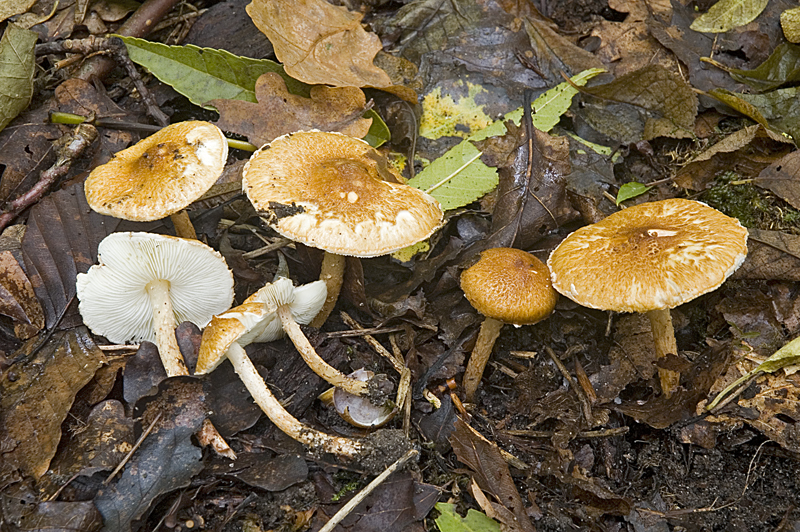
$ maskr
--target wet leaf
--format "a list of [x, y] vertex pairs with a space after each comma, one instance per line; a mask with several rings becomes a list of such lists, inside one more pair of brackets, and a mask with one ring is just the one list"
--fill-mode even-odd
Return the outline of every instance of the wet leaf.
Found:
[[698, 108], [698, 100], [691, 87], [677, 74], [657, 65], [651, 65], [625, 75], [607, 84], [581, 89], [582, 94], [588, 95], [587, 105], [582, 115], [595, 130], [622, 143], [631, 143], [663, 136], [677, 138], [691, 137]]
[[245, 8], [255, 24], [268, 38], [274, 47], [276, 56], [283, 64], [288, 74], [304, 83], [362, 87], [367, 86], [380, 88], [391, 86], [391, 80], [385, 72], [372, 63], [375, 56], [383, 48], [377, 35], [365, 31], [361, 25], [362, 14], [332, 5], [323, 0], [255, 0]]
[[207, 103], [214, 99], [226, 99], [256, 102], [255, 86], [258, 78], [268, 72], [278, 73], [283, 78], [290, 92], [294, 94], [307, 95], [309, 87], [287, 75], [280, 64], [264, 59], [253, 59], [234, 55], [226, 51], [198, 47], [193, 45], [171, 46], [131, 37], [120, 37], [125, 43], [130, 59], [146, 68], [157, 78], [188, 98], [195, 105], [211, 107]]
[[641, 195], [653, 188], [652, 186], [647, 186], [637, 182], [630, 182], [622, 185], [619, 189], [616, 199], [616, 204], [618, 205], [623, 202]]
[[761, 187], [769, 190], [784, 200], [795, 208], [800, 210], [800, 152], [795, 151], [786, 155], [778, 161], [763, 170], [753, 182]]
[[83, 324], [75, 304], [68, 315], [64, 314], [75, 298], [75, 281], [77, 273], [86, 272], [96, 262], [97, 244], [115, 229], [119, 222], [116, 218], [101, 215], [90, 209], [85, 199], [82, 182], [49, 195], [41, 200], [31, 209], [28, 221], [28, 228], [22, 242], [22, 249], [25, 269], [44, 311], [46, 325], [49, 330], [58, 323], [65, 327]]
[[226, 461], [214, 464], [207, 469], [207, 473], [235, 478], [251, 486], [270, 491], [281, 491], [306, 480], [308, 476], [308, 467], [305, 460], [298, 455], [284, 454], [271, 457], [262, 453], [239, 453], [235, 462]]
[[529, 37], [532, 51], [534, 55], [532, 62], [538, 66], [550, 83], [560, 81], [561, 72], [571, 75], [586, 70], [603, 69], [603, 64], [594, 54], [579, 47], [555, 30], [552, 22], [535, 17], [526, 17], [524, 21], [525, 30]]
[[255, 86], [255, 93], [258, 103], [243, 101], [213, 99], [209, 103], [219, 110], [220, 118], [216, 123], [221, 129], [243, 135], [254, 145], [261, 146], [284, 134], [305, 130], [335, 131], [357, 138], [365, 137], [370, 128], [372, 120], [362, 118], [366, 103], [365, 94], [358, 87], [347, 87], [331, 88], [320, 85], [310, 88], [310, 98], [290, 94], [282, 77], [275, 73], [267, 73], [259, 77]]
[[789, 135], [793, 138], [796, 145], [800, 140], [800, 88], [790, 87], [791, 88], [778, 89], [759, 94], [736, 93], [738, 99], [743, 100], [755, 108], [768, 122], [773, 128]]
[[0, 6], [0, 22], [1, 22], [15, 15], [18, 15], [24, 13], [34, 4], [36, 0], [5, 0]]
[[19, 264], [10, 251], [2, 251], [0, 255], [0, 314], [11, 317], [15, 323], [15, 331], [18, 337], [23, 340], [31, 337], [44, 327], [44, 318], [41, 306], [36, 298], [32, 285]]
[[34, 47], [39, 35], [34, 32], [20, 28], [12, 23], [8, 23], [0, 41], [0, 131], [14, 118], [27, 107], [33, 94], [33, 81], [35, 65]]
[[[3, 458], [27, 474], [38, 478], [45, 473], [61, 439], [61, 425], [68, 413], [77, 392], [92, 379], [96, 371], [105, 361], [104, 355], [92, 341], [84, 327], [56, 333], [37, 351], [30, 354], [31, 358], [17, 363], [4, 374], [0, 387], [0, 432], [5, 440], [3, 447]], [[27, 350], [37, 343], [35, 339], [28, 343]], [[24, 357], [26, 352], [24, 347], [20, 355]]]
[[74, 502], [58, 501], [40, 502], [36, 493], [21, 484], [17, 484], [9, 490], [4, 491], [0, 497], [0, 513], [4, 518], [4, 528], [10, 531], [19, 532], [23, 531], [28, 532], [93, 532], [100, 529], [103, 524], [101, 516], [91, 501]]
[[455, 430], [449, 439], [458, 459], [472, 470], [475, 480], [482, 490], [490, 494], [513, 514], [516, 519], [515, 523], [503, 523], [513, 530], [531, 532], [535, 530], [529, 518], [526, 514], [524, 505], [511, 476], [509, 469], [501, 454], [497, 445], [487, 440], [473, 429], [459, 417], [455, 424]]
[[768, 0], [720, 0], [705, 13], [696, 19], [691, 25], [691, 29], [698, 32], [717, 33], [726, 32], [734, 28], [748, 24], [761, 14], [768, 4]]
[[481, 512], [471, 509], [468, 510], [466, 516], [462, 517], [456, 512], [454, 504], [444, 503], [437, 503], [435, 507], [440, 513], [440, 516], [435, 519], [436, 524], [441, 532], [500, 532], [501, 528], [498, 523]]
[[722, 89], [715, 89], [707, 93], [709, 95], [731, 107], [738, 112], [750, 118], [766, 128], [770, 127], [767, 121], [758, 108], [746, 101], [742, 99], [738, 95]]
[[788, 43], [782, 43], [776, 47], [768, 59], [756, 68], [751, 70], [736, 69], [732, 68], [727, 70], [733, 78], [759, 91], [764, 91], [777, 88], [782, 85], [800, 80], [800, 46]]
[[[481, 153], [472, 142], [507, 133], [504, 121], [510, 120], [518, 125], [524, 111], [520, 108], [472, 135], [434, 161], [414, 178], [409, 181], [409, 185], [426, 191], [440, 201], [445, 210], [453, 209], [469, 204], [494, 189], [498, 182], [496, 170], [488, 166], [480, 160]], [[543, 131], [548, 131], [556, 124], [571, 105], [572, 98], [578, 91], [572, 86], [565, 82], [544, 93], [533, 102], [536, 113], [533, 117], [534, 126]], [[601, 72], [599, 69], [582, 72], [573, 78], [572, 82], [579, 86], [583, 85]]]
[[175, 378], [165, 381], [158, 396], [148, 404], [142, 419], [143, 425], [149, 425], [160, 412], [161, 416], [153, 430], [146, 438], [127, 464], [116, 482], [98, 492], [94, 502], [103, 517], [105, 531], [126, 532], [131, 530], [131, 523], [144, 514], [156, 498], [163, 494], [188, 484], [192, 477], [202, 470], [202, 451], [192, 444], [192, 436], [201, 426], [206, 416], [201, 383], [188, 378]]

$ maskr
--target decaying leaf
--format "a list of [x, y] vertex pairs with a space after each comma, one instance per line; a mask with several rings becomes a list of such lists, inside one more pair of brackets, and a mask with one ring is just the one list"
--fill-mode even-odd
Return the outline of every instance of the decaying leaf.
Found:
[[526, 514], [524, 505], [511, 476], [508, 466], [501, 454], [497, 445], [484, 438], [459, 417], [455, 424], [455, 430], [449, 439], [458, 459], [472, 470], [475, 480], [482, 490], [489, 493], [501, 505], [508, 509], [514, 517], [513, 521], [503, 523], [511, 530], [517, 532], [531, 532], [535, 530], [529, 518]]
[[741, 268], [736, 273], [736, 278], [747, 279], [760, 279], [794, 281], [800, 281], [800, 236], [776, 231], [759, 230], [750, 228], [748, 242], [748, 256]]
[[698, 100], [691, 87], [678, 75], [658, 65], [651, 65], [625, 75], [607, 84], [589, 88], [582, 88], [581, 92], [586, 95], [587, 106], [582, 115], [594, 129], [603, 134], [622, 143], [629, 143], [652, 139], [661, 136], [680, 138], [691, 136], [698, 107]]
[[795, 208], [800, 210], [800, 152], [795, 151], [786, 155], [778, 161], [763, 170], [754, 181], [758, 186], [767, 189], [783, 199]]
[[533, 62], [542, 70], [548, 80], [552, 83], [559, 81], [562, 72], [568, 75], [573, 75], [585, 70], [603, 69], [603, 64], [595, 55], [577, 46], [555, 30], [552, 22], [528, 16], [524, 21], [526, 31], [530, 39], [531, 47], [535, 58]]
[[287, 73], [298, 80], [311, 84], [326, 84], [335, 86], [378, 87], [388, 87], [392, 83], [387, 74], [372, 63], [375, 56], [383, 47], [377, 35], [365, 31], [361, 25], [362, 14], [329, 4], [324, 0], [255, 0], [245, 8], [255, 24], [268, 38], [274, 47], [277, 58], [283, 63]]
[[698, 32], [719, 33], [726, 32], [734, 28], [745, 25], [753, 21], [767, 6], [769, 0], [720, 0], [705, 13], [696, 19], [691, 25], [691, 29]]
[[39, 493], [22, 484], [17, 484], [10, 489], [3, 492], [0, 496], [0, 512], [4, 519], [4, 525], [8, 530], [21, 531], [78, 532], [94, 532], [104, 526], [101, 516], [91, 501], [70, 502], [66, 501], [42, 501]]
[[275, 73], [266, 73], [259, 77], [255, 86], [256, 104], [245, 101], [215, 99], [208, 102], [220, 111], [220, 118], [216, 123], [221, 129], [244, 135], [256, 146], [261, 146], [284, 134], [304, 130], [337, 131], [356, 138], [363, 138], [370, 129], [372, 119], [362, 117], [365, 110], [366, 99], [364, 94], [358, 87], [343, 87], [331, 88], [320, 85], [310, 88], [310, 98], [290, 94], [282, 77]]
[[727, 69], [733, 78], [757, 90], [764, 91], [777, 88], [785, 84], [794, 82], [800, 79], [800, 46], [789, 43], [783, 43], [776, 47], [768, 59], [753, 70], [733, 69]]
[[94, 501], [103, 518], [106, 530], [124, 532], [131, 530], [131, 523], [142, 516], [156, 498], [163, 494], [188, 484], [191, 478], [203, 469], [201, 449], [192, 444], [192, 436], [201, 426], [206, 416], [202, 383], [186, 378], [173, 378], [163, 382], [159, 395], [148, 405], [142, 418], [143, 424], [148, 426], [160, 414], [155, 427], [129, 461], [117, 481], [97, 494]]
[[0, 22], [5, 20], [12, 16], [24, 13], [34, 4], [36, 0], [5, 0], [0, 6]]
[[2, 251], [0, 255], [0, 314], [11, 317], [15, 323], [15, 332], [20, 339], [28, 339], [44, 327], [44, 316], [41, 306], [36, 298], [32, 285], [19, 264], [10, 251]]
[[39, 35], [34, 32], [20, 28], [12, 23], [8, 23], [0, 43], [0, 131], [15, 117], [27, 107], [33, 94], [33, 82], [35, 62], [34, 47]]
[[307, 479], [309, 471], [305, 459], [295, 454], [282, 454], [274, 456], [263, 453], [238, 453], [235, 463], [231, 464], [229, 460], [214, 462], [204, 471], [209, 474], [216, 474], [227, 477], [235, 478], [251, 486], [274, 492], [284, 490]]
[[[29, 354], [30, 358], [15, 365], [6, 372], [0, 385], [0, 424], [3, 443], [3, 458], [27, 474], [38, 478], [45, 473], [61, 439], [61, 425], [68, 413], [77, 392], [92, 379], [96, 370], [104, 363], [105, 357], [93, 342], [84, 326], [64, 332], [55, 333], [49, 341], [37, 351]], [[35, 349], [36, 340], [28, 343], [27, 349]]]

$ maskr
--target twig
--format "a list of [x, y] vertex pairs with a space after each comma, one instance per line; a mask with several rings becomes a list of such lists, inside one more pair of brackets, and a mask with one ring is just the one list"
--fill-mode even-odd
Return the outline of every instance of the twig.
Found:
[[590, 427], [594, 425], [594, 419], [590, 402], [584, 391], [575, 381], [563, 363], [556, 354], [550, 347], [545, 345], [545, 350], [558, 368], [564, 377], [569, 383], [571, 388], [575, 391], [581, 405], [584, 416], [589, 426]]
[[320, 532], [330, 532], [366, 498], [371, 493], [393, 473], [419, 454], [417, 450], [412, 449], [407, 452], [400, 458], [392, 464], [372, 481], [349, 501], [318, 531]]
[[141, 445], [147, 436], [148, 436], [162, 416], [163, 412], [159, 412], [128, 453], [106, 479], [103, 483], [104, 486], [108, 484], [125, 465], [130, 459], [134, 453]]
[[380, 327], [366, 328], [355, 330], [325, 332], [324, 335], [327, 338], [338, 338], [359, 337], [368, 335], [385, 334], [404, 331], [406, 327], [400, 326], [396, 326], [392, 327]]
[[[623, 435], [629, 432], [629, 427], [625, 426], [623, 427], [613, 428], [598, 430], [591, 430], [578, 432], [575, 436], [576, 439], [580, 439], [601, 438], [618, 436]], [[553, 431], [519, 430], [512, 429], [501, 431], [505, 434], [513, 436], [536, 438], [551, 438], [558, 433]]]
[[93, 142], [97, 138], [98, 132], [92, 125], [78, 125], [73, 132], [64, 136], [57, 141], [60, 145], [55, 163], [49, 168], [41, 173], [39, 181], [28, 191], [3, 206], [3, 213], [0, 217], [0, 232], [25, 209], [40, 200], [54, 183], [67, 174], [72, 164]]

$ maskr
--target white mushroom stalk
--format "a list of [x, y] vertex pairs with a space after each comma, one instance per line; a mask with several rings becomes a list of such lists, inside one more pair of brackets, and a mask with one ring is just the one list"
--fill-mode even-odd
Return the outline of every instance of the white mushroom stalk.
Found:
[[332, 436], [307, 426], [288, 413], [272, 393], [243, 349], [248, 343], [274, 340], [282, 335], [281, 323], [276, 314], [277, 306], [270, 294], [275, 283], [294, 294], [292, 302], [285, 305], [291, 315], [302, 323], [308, 323], [324, 304], [326, 290], [324, 282], [318, 281], [295, 289], [289, 279], [284, 278], [266, 286], [248, 298], [243, 304], [213, 318], [204, 331], [196, 371], [198, 375], [210, 373], [226, 358], [230, 360], [235, 370], [260, 408], [278, 428], [291, 437], [316, 451], [331, 453], [350, 459], [355, 458], [364, 448], [363, 444], [348, 438]]
[[214, 314], [224, 311], [233, 301], [233, 276], [221, 255], [201, 242], [157, 234], [135, 233], [112, 233], [101, 242], [98, 248], [98, 263], [86, 273], [77, 275], [77, 296], [80, 302], [79, 309], [85, 324], [96, 334], [104, 336], [114, 343], [149, 341], [157, 344], [167, 376], [188, 375], [188, 370], [178, 347], [174, 332], [177, 322], [190, 321], [201, 327], [205, 326]]

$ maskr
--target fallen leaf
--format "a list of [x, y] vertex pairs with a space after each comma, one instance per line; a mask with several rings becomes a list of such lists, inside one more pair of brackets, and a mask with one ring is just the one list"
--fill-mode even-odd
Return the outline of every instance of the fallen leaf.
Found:
[[4, 524], [7, 530], [37, 532], [42, 531], [55, 532], [93, 532], [100, 529], [104, 525], [101, 516], [91, 501], [70, 502], [66, 501], [40, 501], [38, 495], [22, 483], [18, 483], [10, 489], [3, 492], [0, 498], [0, 513], [4, 518]]
[[471, 428], [460, 416], [455, 423], [455, 430], [449, 439], [458, 459], [470, 468], [480, 488], [491, 495], [511, 512], [516, 519], [512, 522], [503, 522], [511, 531], [533, 532], [535, 529], [525, 511], [524, 505], [512, 478], [507, 464], [503, 458], [496, 444], [489, 441]]
[[161, 416], [152, 432], [145, 438], [114, 484], [100, 490], [93, 501], [101, 514], [107, 531], [130, 532], [132, 522], [141, 517], [154, 501], [163, 494], [188, 484], [193, 476], [203, 469], [201, 450], [192, 443], [191, 437], [201, 426], [206, 416], [202, 384], [189, 378], [172, 378], [163, 382], [159, 395], [146, 406], [142, 419], [143, 425], [149, 425], [160, 412]]
[[373, 120], [361, 117], [365, 113], [366, 97], [358, 87], [345, 87], [331, 88], [320, 85], [310, 88], [310, 98], [290, 94], [282, 77], [275, 73], [266, 73], [259, 77], [255, 86], [257, 104], [244, 101], [215, 99], [208, 102], [220, 112], [220, 118], [216, 123], [221, 129], [246, 136], [253, 145], [261, 146], [284, 134], [305, 130], [336, 131], [352, 137], [363, 138], [369, 130]]
[[11, 251], [2, 251], [0, 255], [0, 314], [11, 317], [14, 321], [15, 332], [20, 339], [28, 339], [44, 327], [44, 318], [41, 306], [36, 298], [32, 285]]
[[785, 10], [781, 13], [780, 18], [781, 25], [784, 35], [788, 41], [795, 44], [800, 43], [800, 8], [793, 8]]
[[795, 208], [800, 210], [800, 152], [795, 151], [786, 155], [782, 158], [763, 170], [754, 181], [756, 185], [769, 190], [784, 200]]
[[382, 48], [379, 37], [364, 30], [361, 25], [362, 14], [329, 4], [324, 0], [255, 0], [245, 8], [255, 24], [268, 38], [274, 47], [276, 56], [282, 63], [290, 76], [309, 84], [324, 84], [336, 86], [369, 86], [378, 88], [391, 86], [392, 82], [387, 74], [372, 63], [375, 56]]
[[658, 65], [651, 65], [625, 75], [607, 84], [581, 89], [586, 105], [581, 116], [597, 131], [622, 143], [631, 143], [663, 136], [675, 138], [691, 137], [698, 108], [697, 97], [690, 86], [678, 75]]
[[217, 459], [205, 469], [205, 473], [212, 475], [218, 475], [237, 479], [251, 486], [274, 492], [281, 491], [306, 480], [308, 476], [308, 467], [306, 461], [298, 455], [290, 454], [285, 454], [273, 456], [263, 453], [240, 453], [234, 463], [227, 460]]
[[723, 33], [739, 26], [743, 26], [755, 20], [767, 6], [769, 0], [720, 0], [692, 23], [691, 29], [698, 32], [717, 33]]
[[1, 22], [13, 16], [25, 13], [37, 0], [5, 0], [0, 6], [0, 22]]
[[20, 28], [12, 23], [8, 23], [0, 43], [0, 131], [29, 104], [33, 94], [33, 82], [35, 63], [34, 47], [38, 37], [37, 33]]
[[800, 236], [776, 231], [759, 230], [750, 228], [748, 242], [748, 255], [744, 263], [734, 275], [740, 279], [759, 279], [793, 281], [800, 281]]
[[45, 473], [61, 439], [61, 425], [68, 413], [77, 392], [92, 379], [96, 371], [105, 361], [105, 357], [91, 339], [85, 326], [68, 331], [55, 333], [40, 349], [36, 350], [36, 340], [32, 340], [23, 348], [21, 356], [24, 361], [16, 364], [6, 371], [0, 384], [0, 433], [3, 439], [3, 458], [27, 474], [38, 478]]
[[586, 70], [603, 69], [603, 63], [594, 54], [575, 45], [556, 30], [552, 22], [539, 18], [525, 17], [524, 26], [530, 40], [532, 54], [531, 63], [535, 64], [549, 82], [554, 83], [560, 80], [562, 72], [570, 76]]
[[466, 516], [462, 518], [455, 510], [455, 505], [448, 503], [437, 503], [435, 508], [441, 513], [434, 521], [441, 532], [500, 532], [501, 528], [499, 523], [480, 512], [473, 509], [468, 509]]
[[778, 88], [782, 85], [800, 80], [800, 46], [789, 43], [782, 43], [776, 47], [767, 60], [754, 69], [750, 70], [728, 68], [727, 70], [733, 78], [759, 91], [765, 91]]

